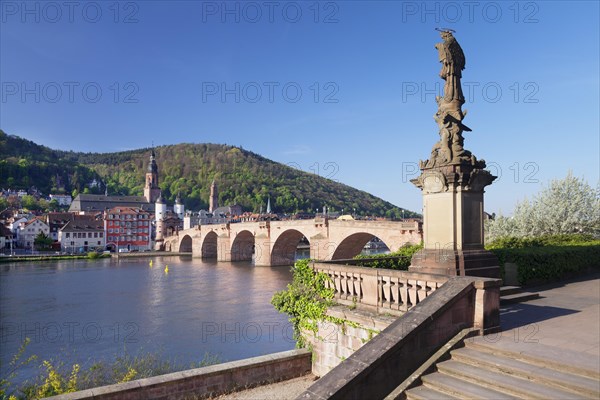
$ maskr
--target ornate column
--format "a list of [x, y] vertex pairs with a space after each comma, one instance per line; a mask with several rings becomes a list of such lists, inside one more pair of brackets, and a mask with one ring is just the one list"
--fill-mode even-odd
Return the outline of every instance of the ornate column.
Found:
[[454, 275], [466, 275], [488, 277], [500, 277], [499, 261], [492, 253], [484, 249], [483, 213], [484, 209], [484, 188], [497, 178], [485, 169], [486, 165], [483, 159], [479, 160], [470, 152], [463, 147], [464, 139], [462, 135], [464, 131], [472, 131], [461, 122], [468, 112], [461, 109], [464, 100], [460, 81], [465, 64], [464, 53], [450, 30], [445, 30], [440, 32], [444, 41], [436, 45], [442, 65], [440, 77], [445, 80], [443, 97], [437, 96], [438, 110], [434, 117], [439, 129], [440, 140], [433, 146], [429, 160], [420, 162], [421, 176], [410, 181], [423, 191], [423, 213], [424, 249], [414, 255], [411, 262], [410, 271]]

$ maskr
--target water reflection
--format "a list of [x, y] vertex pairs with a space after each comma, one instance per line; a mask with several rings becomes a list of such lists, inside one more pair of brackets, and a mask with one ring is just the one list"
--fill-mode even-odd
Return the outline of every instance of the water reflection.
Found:
[[[287, 317], [277, 312], [270, 303], [273, 293], [284, 288], [291, 280], [290, 267], [254, 267], [248, 262], [225, 263], [188, 258], [166, 257], [153, 259], [153, 265], [149, 266], [149, 259], [132, 259], [89, 261], [84, 260], [4, 265], [0, 273], [0, 340], [1, 374], [5, 375], [8, 362], [26, 336], [31, 338], [30, 352], [38, 355], [40, 360], [53, 358], [88, 365], [96, 359], [112, 360], [116, 354], [126, 351], [130, 353], [162, 351], [166, 357], [175, 358], [186, 364], [201, 360], [206, 352], [218, 355], [222, 362], [291, 349], [295, 346]], [[163, 272], [168, 264], [169, 273]], [[27, 373], [35, 373], [32, 367]]]

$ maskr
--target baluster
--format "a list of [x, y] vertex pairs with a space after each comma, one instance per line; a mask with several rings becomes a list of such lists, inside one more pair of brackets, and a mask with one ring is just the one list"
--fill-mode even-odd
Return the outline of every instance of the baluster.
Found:
[[342, 296], [343, 299], [348, 299], [349, 294], [348, 279], [348, 273], [346, 272], [342, 272], [341, 275], [341, 280], [342, 278], [341, 285], [343, 293]]
[[391, 293], [390, 300], [390, 308], [397, 310], [399, 309], [399, 278], [397, 277], [392, 277], [390, 280], [390, 287], [391, 285], [390, 292]]
[[418, 287], [417, 292], [417, 301], [419, 302], [423, 301], [426, 297], [426, 281], [418, 280], [417, 283]]
[[337, 271], [335, 271], [334, 274], [334, 280], [336, 293], [338, 298], [341, 297], [341, 289], [340, 291], [341, 284], [341, 280], [340, 273]]
[[399, 295], [400, 293], [399, 302], [399, 309], [406, 312], [408, 309], [408, 293], [407, 280], [403, 278], [402, 278], [401, 282], [399, 279]]
[[410, 279], [407, 280], [408, 290], [408, 309], [409, 309], [418, 303], [416, 290], [417, 292], [417, 285], [416, 280]]

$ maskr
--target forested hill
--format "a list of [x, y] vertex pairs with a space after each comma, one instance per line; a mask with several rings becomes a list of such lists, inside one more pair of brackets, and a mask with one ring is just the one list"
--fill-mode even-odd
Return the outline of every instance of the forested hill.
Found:
[[[179, 192], [187, 208], [195, 210], [208, 207], [210, 185], [213, 179], [217, 182], [220, 205], [239, 204], [246, 210], [258, 211], [262, 204], [263, 210], [269, 196], [274, 212], [312, 211], [325, 205], [337, 211], [355, 209], [362, 214], [395, 217], [401, 217], [401, 209], [377, 197], [349, 186], [272, 161], [252, 152], [233, 146], [214, 144], [178, 144], [154, 148], [159, 171], [159, 185], [167, 202], [172, 203]], [[106, 186], [109, 194], [142, 195], [150, 152], [149, 148], [116, 153], [81, 153], [53, 150], [13, 135], [8, 135], [0, 130], [0, 188], [25, 189], [34, 186], [45, 194], [54, 193], [62, 189], [68, 193], [104, 193]], [[94, 180], [102, 183], [97, 187], [89, 187]], [[416, 215], [407, 211], [405, 217]]]

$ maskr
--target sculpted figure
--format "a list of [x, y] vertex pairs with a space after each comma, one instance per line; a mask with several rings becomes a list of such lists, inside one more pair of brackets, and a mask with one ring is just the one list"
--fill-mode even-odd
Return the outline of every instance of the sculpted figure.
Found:
[[452, 102], [458, 102], [462, 105], [464, 101], [460, 80], [462, 76], [462, 71], [465, 67], [465, 57], [463, 51], [450, 30], [440, 30], [441, 37], [444, 41], [435, 45], [439, 55], [439, 60], [442, 64], [442, 68], [440, 72], [440, 77], [445, 80], [444, 93], [444, 101], [449, 103]]

